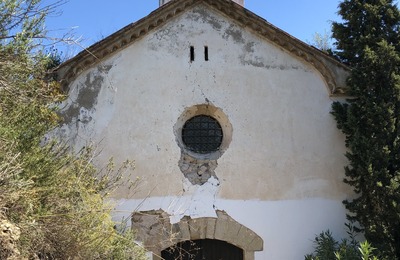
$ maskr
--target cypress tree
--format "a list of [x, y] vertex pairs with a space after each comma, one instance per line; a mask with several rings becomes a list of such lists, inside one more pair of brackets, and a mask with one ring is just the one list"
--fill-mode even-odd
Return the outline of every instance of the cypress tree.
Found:
[[350, 66], [351, 72], [347, 82], [351, 98], [344, 103], [334, 102], [332, 113], [337, 121], [337, 126], [346, 136], [347, 157], [350, 164], [345, 168], [345, 178], [344, 182], [352, 186], [357, 195], [354, 199], [343, 201], [349, 213], [347, 218], [358, 223], [365, 236], [380, 252], [385, 258], [394, 259], [400, 259], [400, 39], [399, 35], [400, 21], [400, 12], [393, 0], [345, 0], [339, 4], [339, 15], [343, 18], [342, 22], [333, 23], [333, 36], [336, 40], [336, 54], [339, 59]]

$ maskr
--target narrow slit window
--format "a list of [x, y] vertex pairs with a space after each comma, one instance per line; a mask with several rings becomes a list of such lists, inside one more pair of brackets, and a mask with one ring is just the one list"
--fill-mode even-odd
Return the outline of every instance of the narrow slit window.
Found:
[[204, 49], [204, 53], [205, 61], [208, 61], [209, 59], [208, 46], [205, 46]]
[[193, 62], [195, 57], [194, 52], [194, 46], [190, 46], [190, 61]]

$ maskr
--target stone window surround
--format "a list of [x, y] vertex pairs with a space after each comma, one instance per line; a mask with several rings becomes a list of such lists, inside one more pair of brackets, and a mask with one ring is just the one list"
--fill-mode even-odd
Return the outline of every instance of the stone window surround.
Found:
[[[213, 176], [218, 179], [216, 175], [215, 170], [218, 164], [217, 161], [229, 147], [232, 140], [233, 130], [232, 126], [227, 116], [222, 109], [215, 106], [207, 100], [207, 104], [198, 104], [186, 108], [178, 119], [173, 128], [176, 141], [181, 150], [181, 157], [178, 164], [184, 176], [194, 185], [202, 185], [208, 181], [211, 176]], [[202, 154], [194, 152], [187, 148], [182, 139], [182, 130], [186, 122], [190, 119], [199, 115], [204, 115], [209, 116], [218, 121], [222, 131], [222, 142], [217, 150]]]
[[208, 239], [212, 239], [224, 241], [243, 249], [244, 256], [244, 260], [254, 260], [256, 251], [263, 251], [263, 239], [251, 230], [236, 221], [225, 212], [220, 210], [216, 211], [218, 218], [206, 217], [193, 219], [187, 216], [183, 217], [180, 222], [173, 224], [170, 223], [168, 214], [161, 210], [156, 211], [137, 212], [132, 215], [132, 228], [135, 232], [137, 240], [141, 242], [145, 248], [153, 253], [153, 260], [162, 260], [161, 255], [162, 250], [173, 246], [180, 242], [189, 240]]
[[[232, 140], [232, 136], [233, 130], [232, 126], [227, 116], [221, 109], [211, 104], [198, 104], [185, 109], [185, 110], [178, 119], [174, 127], [174, 133], [178, 145], [181, 149], [182, 153], [186, 154], [194, 158], [202, 160], [215, 160], [219, 159], [222, 155], [228, 148]], [[222, 142], [218, 151], [207, 153], [209, 154], [200, 154], [193, 152], [186, 148], [181, 135], [184, 124], [190, 119], [198, 115], [206, 115], [211, 117], [218, 121], [221, 126], [223, 134]]]

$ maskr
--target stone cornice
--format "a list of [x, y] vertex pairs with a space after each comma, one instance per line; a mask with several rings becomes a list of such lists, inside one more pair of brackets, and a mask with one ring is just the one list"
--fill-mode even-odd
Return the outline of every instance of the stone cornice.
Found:
[[243, 27], [247, 28], [293, 55], [303, 60], [311, 65], [319, 72], [326, 82], [331, 96], [338, 96], [345, 95], [346, 89], [346, 85], [345, 81], [349, 72], [349, 68], [319, 50], [308, 45], [276, 27], [265, 20], [239, 5], [230, 0], [174, 0], [157, 9], [144, 18], [123, 28], [81, 52], [73, 58], [63, 63], [58, 70], [59, 77], [62, 79], [62, 83], [65, 89], [73, 79], [86, 68], [100, 62], [104, 58], [126, 47], [174, 17], [180, 14], [185, 10], [197, 4], [204, 3], [210, 6], [224, 15], [234, 20]]

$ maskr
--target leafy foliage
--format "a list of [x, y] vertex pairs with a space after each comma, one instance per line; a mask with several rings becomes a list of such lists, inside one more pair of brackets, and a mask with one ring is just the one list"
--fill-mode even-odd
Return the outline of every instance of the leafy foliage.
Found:
[[318, 49], [326, 53], [331, 55], [332, 53], [332, 47], [330, 41], [331, 38], [329, 34], [325, 31], [323, 34], [319, 33], [318, 32], [313, 35], [313, 38], [310, 44], [310, 45], [314, 46]]
[[85, 149], [78, 155], [70, 155], [68, 147], [53, 141], [43, 142], [45, 134], [58, 124], [59, 119], [52, 105], [64, 98], [57, 82], [53, 80], [51, 69], [58, 65], [60, 60], [54, 51], [46, 51], [40, 41], [45, 37], [43, 29], [47, 8], [39, 8], [39, 0], [5, 0], [0, 2], [0, 226], [2, 234], [11, 233], [9, 237], [0, 236], [0, 259], [29, 259], [131, 259], [144, 259], [143, 250], [134, 244], [131, 232], [126, 228], [122, 233], [117, 230], [110, 216], [112, 206], [105, 203], [106, 194], [118, 183], [123, 173], [131, 168], [129, 161], [117, 170], [108, 166], [100, 179], [98, 169], [92, 165], [93, 153], [90, 149]]
[[358, 244], [356, 240], [352, 237], [348, 240], [344, 239], [339, 242], [334, 239], [330, 231], [329, 230], [321, 233], [315, 238], [314, 242], [315, 246], [315, 250], [313, 254], [306, 255], [304, 260], [378, 260], [378, 258], [373, 255], [374, 248], [366, 241]]
[[347, 83], [350, 89], [349, 93], [353, 98], [344, 103], [334, 103], [332, 113], [336, 119], [338, 128], [346, 135], [347, 157], [350, 163], [345, 169], [345, 182], [353, 187], [357, 198], [343, 202], [350, 213], [347, 218], [360, 224], [360, 229], [365, 233], [365, 237], [378, 249], [381, 254], [391, 259], [400, 259], [400, 125], [400, 12], [391, 0], [344, 0], [339, 6], [339, 13], [342, 17], [343, 23], [333, 23], [333, 37], [337, 40], [336, 45], [338, 50], [336, 54], [342, 61], [350, 65], [352, 70]]

